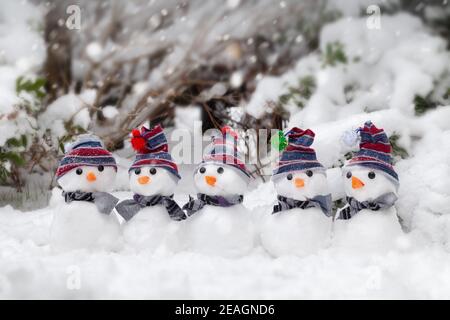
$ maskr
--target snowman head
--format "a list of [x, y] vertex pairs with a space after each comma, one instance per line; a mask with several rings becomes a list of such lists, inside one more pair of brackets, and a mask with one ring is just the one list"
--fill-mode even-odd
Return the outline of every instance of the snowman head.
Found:
[[103, 144], [98, 138], [92, 135], [81, 135], [74, 143], [66, 147], [66, 153], [59, 165], [56, 175], [58, 183], [64, 191], [69, 192], [77, 191], [92, 192], [106, 192], [112, 189], [116, 175], [117, 169], [116, 163], [110, 152], [103, 148]]
[[308, 170], [304, 171], [299, 171], [281, 175], [274, 179], [274, 184], [278, 195], [297, 200], [305, 201], [305, 200], [313, 198], [318, 195], [324, 195], [329, 193], [327, 179], [325, 171], [321, 170]]
[[243, 195], [247, 189], [250, 178], [250, 175], [238, 151], [238, 134], [228, 126], [221, 129], [220, 133], [212, 137], [212, 144], [206, 149], [202, 162], [197, 168], [194, 174], [194, 182], [197, 189], [200, 193], [216, 196]]
[[360, 137], [360, 148], [349, 161], [343, 170], [344, 182], [344, 186], [347, 196], [353, 197], [359, 201], [371, 201], [387, 193], [396, 193], [399, 185], [398, 176], [392, 165], [391, 146], [388, 138], [384, 130], [376, 127], [371, 121], [367, 121], [364, 126], [358, 129]]
[[362, 167], [354, 166], [346, 169], [344, 175], [344, 186], [346, 195], [352, 197], [361, 202], [364, 201], [371, 201], [387, 193], [397, 193], [397, 185], [383, 172], [378, 170]]
[[168, 196], [172, 195], [177, 184], [179, 180], [172, 174], [169, 171], [157, 166], [144, 166], [130, 171], [129, 175], [130, 187], [131, 191], [137, 194], [145, 196], [159, 195]]
[[115, 167], [99, 165], [97, 166], [81, 166], [73, 169], [58, 179], [58, 182], [62, 189], [67, 192], [79, 191], [88, 192], [104, 192], [111, 191], [116, 175], [116, 171]]
[[162, 127], [158, 125], [151, 129], [143, 127], [139, 130], [136, 129], [132, 131], [132, 136], [131, 143], [133, 147], [137, 152], [135, 159], [129, 170], [130, 189], [137, 194], [145, 196], [158, 195], [168, 196], [172, 195], [180, 177], [177, 166], [168, 151], [168, 144]]
[[211, 163], [206, 163], [199, 166], [194, 175], [194, 182], [198, 192], [213, 196], [220, 196], [241, 195], [246, 192], [248, 185], [248, 178], [242, 176], [242, 174], [234, 168], [230, 166]]
[[325, 195], [329, 193], [325, 169], [317, 160], [315, 151], [311, 146], [314, 140], [315, 135], [313, 131], [309, 130], [304, 130], [294, 127], [285, 134], [288, 139], [286, 149], [280, 154], [280, 158], [277, 166], [274, 171], [272, 179], [275, 185], [278, 195], [299, 200], [305, 200], [310, 199], [318, 195]]

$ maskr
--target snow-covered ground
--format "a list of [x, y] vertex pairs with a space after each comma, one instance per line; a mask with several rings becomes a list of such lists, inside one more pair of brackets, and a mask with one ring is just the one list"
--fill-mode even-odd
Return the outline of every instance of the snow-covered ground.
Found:
[[[405, 159], [397, 158], [395, 166], [400, 178], [399, 198], [396, 209], [407, 232], [401, 242], [393, 244], [391, 250], [377, 254], [338, 249], [333, 246], [302, 258], [291, 256], [273, 258], [259, 245], [245, 257], [231, 259], [197, 254], [187, 250], [176, 254], [164, 251], [152, 252], [125, 247], [115, 251], [94, 251], [82, 250], [58, 253], [52, 251], [49, 244], [49, 233], [54, 206], [63, 199], [55, 188], [49, 207], [24, 213], [7, 206], [0, 209], [0, 298], [7, 299], [21, 298], [102, 299], [114, 298], [187, 299], [226, 298], [242, 299], [319, 298], [344, 299], [352, 298], [393, 299], [450, 299], [450, 148], [450, 104], [443, 100], [441, 105], [421, 116], [414, 115], [414, 95], [440, 94], [433, 89], [450, 71], [450, 54], [445, 40], [431, 33], [418, 18], [405, 14], [394, 16], [382, 16], [381, 29], [368, 30], [365, 18], [343, 18], [325, 27], [321, 32], [320, 47], [325, 52], [329, 43], [340, 42], [347, 58], [347, 63], [324, 64], [322, 53], [314, 53], [299, 60], [293, 69], [282, 76], [262, 78], [254, 94], [244, 109], [258, 118], [266, 111], [261, 108], [265, 101], [278, 98], [305, 76], [313, 77], [316, 87], [303, 108], [288, 103], [285, 107], [291, 114], [289, 125], [312, 129], [316, 134], [314, 145], [319, 161], [328, 168], [328, 177], [335, 200], [344, 197], [340, 176], [340, 166], [348, 149], [340, 142], [343, 131], [361, 126], [367, 120], [386, 130], [388, 135], [399, 135], [398, 144], [409, 153]], [[9, 106], [15, 103], [15, 80], [20, 75], [32, 72], [43, 53], [39, 38], [25, 39], [13, 35], [6, 37], [8, 20], [0, 14], [0, 113], [10, 113]], [[271, 181], [257, 186], [246, 194], [244, 204], [255, 216], [255, 222], [268, 213], [276, 198]], [[194, 193], [192, 185], [192, 166], [186, 165], [181, 170], [182, 178], [174, 198], [181, 204], [187, 200], [188, 193]], [[114, 194], [122, 199], [132, 196], [126, 189], [128, 159], [119, 159], [119, 173]], [[0, 118], [0, 142], [19, 133], [10, 131], [7, 120]], [[40, 119], [54, 129], [62, 126], [54, 121], [51, 108]], [[72, 96], [65, 96], [59, 102], [68, 102], [77, 113], [83, 106]], [[36, 43], [36, 54], [22, 56], [24, 43]], [[31, 11], [21, 10], [14, 21], [22, 27]], [[84, 118], [81, 114], [79, 124], [85, 127]], [[20, 45], [22, 50], [10, 51]]]
[[[392, 244], [392, 250], [380, 254], [346, 251], [332, 247], [303, 258], [286, 256], [274, 259], [259, 246], [244, 257], [232, 259], [208, 256], [186, 251], [180, 253], [137, 251], [128, 247], [115, 252], [82, 250], [59, 253], [52, 252], [48, 243], [52, 209], [56, 202], [62, 200], [56, 189], [50, 207], [25, 214], [6, 206], [0, 210], [0, 298], [9, 298], [116, 299], [141, 298], [158, 299], [204, 299], [213, 298], [254, 299], [329, 298], [336, 299], [361, 298], [388, 299], [409, 298], [413, 299], [450, 298], [450, 253], [439, 243], [432, 243], [410, 233], [399, 245]], [[269, 204], [273, 198], [272, 187], [268, 182], [247, 195], [248, 201], [263, 199]], [[117, 197], [126, 198], [132, 194], [126, 192], [116, 192]], [[182, 202], [187, 199], [178, 192], [177, 200]]]

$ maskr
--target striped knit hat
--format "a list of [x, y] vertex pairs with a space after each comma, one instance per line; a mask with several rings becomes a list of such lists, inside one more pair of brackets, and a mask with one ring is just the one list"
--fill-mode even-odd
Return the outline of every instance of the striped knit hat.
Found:
[[399, 182], [398, 176], [392, 165], [391, 146], [388, 138], [383, 129], [379, 129], [368, 120], [364, 125], [364, 127], [358, 129], [360, 137], [360, 150], [354, 154], [354, 155], [345, 167], [359, 166], [374, 169], [385, 173], [387, 177], [391, 178], [397, 186]]
[[273, 178], [281, 177], [292, 172], [310, 170], [325, 172], [325, 168], [317, 161], [315, 150], [310, 147], [314, 141], [315, 133], [309, 129], [305, 130], [295, 127], [288, 131], [285, 135], [288, 139], [288, 143], [286, 149], [281, 153], [279, 161], [273, 172]]
[[115, 160], [110, 152], [105, 149], [102, 142], [98, 137], [91, 135], [80, 135], [75, 142], [65, 148], [66, 152], [65, 156], [61, 160], [56, 173], [56, 178], [58, 179], [68, 172], [81, 166], [97, 166], [101, 165], [106, 166], [113, 166], [117, 172], [117, 166]]
[[168, 143], [162, 127], [160, 125], [156, 125], [153, 129], [148, 129], [143, 126], [140, 131], [137, 129], [132, 130], [132, 137], [131, 142], [132, 146], [137, 152], [136, 157], [129, 171], [145, 166], [150, 166], [163, 168], [167, 170], [180, 180], [180, 177], [177, 166], [168, 152]]
[[241, 160], [241, 156], [238, 151], [237, 145], [238, 141], [238, 134], [229, 127], [227, 126], [221, 129], [221, 134], [212, 137], [212, 144], [208, 150], [206, 150], [201, 164], [212, 164], [225, 165], [229, 167], [237, 170], [245, 179], [249, 179], [251, 176], [245, 165], [245, 163]]

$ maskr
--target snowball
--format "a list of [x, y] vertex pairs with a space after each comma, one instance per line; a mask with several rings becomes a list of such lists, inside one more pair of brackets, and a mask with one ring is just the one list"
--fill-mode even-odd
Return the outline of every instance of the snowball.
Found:
[[100, 43], [96, 42], [92, 42], [86, 46], [86, 53], [91, 60], [95, 62], [99, 62], [102, 58], [103, 54], [103, 48]]
[[103, 108], [102, 109], [103, 114], [106, 118], [111, 119], [115, 118], [119, 113], [118, 109], [116, 107], [112, 106], [107, 106]]
[[233, 88], [237, 88], [241, 86], [243, 81], [243, 76], [242, 72], [236, 71], [234, 72], [233, 72], [230, 78], [230, 83]]
[[242, 0], [227, 0], [227, 6], [231, 9], [233, 9], [239, 6], [241, 1]]

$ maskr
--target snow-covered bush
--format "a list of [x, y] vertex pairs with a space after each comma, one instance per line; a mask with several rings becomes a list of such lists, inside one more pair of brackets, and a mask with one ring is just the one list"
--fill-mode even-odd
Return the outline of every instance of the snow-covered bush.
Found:
[[[39, 26], [42, 22], [42, 10], [27, 2], [20, 2], [8, 0], [2, 3], [2, 9], [0, 13], [0, 183], [11, 182], [20, 188], [21, 180], [19, 168], [26, 164], [25, 154], [29, 149], [35, 133], [36, 127], [35, 117], [41, 106], [42, 99], [46, 93], [42, 90], [46, 81], [36, 75], [44, 60], [45, 54], [45, 48], [41, 33], [39, 31]], [[12, 16], [11, 12], [16, 12]]]
[[[110, 150], [120, 149], [131, 129], [149, 120], [172, 126], [175, 107], [190, 105], [201, 106], [204, 129], [216, 125], [243, 123], [244, 112], [239, 103], [252, 92], [255, 80], [262, 74], [278, 74], [287, 70], [296, 59], [316, 47], [318, 31], [321, 25], [337, 17], [336, 12], [328, 9], [325, 1], [308, 2], [286, 1], [275, 3], [271, 0], [257, 1], [226, 1], [219, 4], [197, 0], [185, 1], [145, 1], [141, 0], [105, 2], [80, 0], [70, 4], [80, 7], [81, 30], [66, 27], [68, 15], [66, 2], [16, 2], [7, 0], [2, 8], [2, 12], [21, 12], [16, 20], [6, 15], [0, 21], [4, 35], [0, 48], [4, 48], [5, 72], [9, 87], [2, 102], [7, 106], [1, 112], [4, 122], [0, 127], [7, 131], [3, 143], [10, 137], [19, 138], [24, 133], [27, 137], [25, 164], [21, 171], [43, 173], [49, 180], [65, 144], [78, 134], [90, 131], [101, 137]], [[6, 30], [13, 30], [13, 35], [21, 40], [13, 44], [14, 39]], [[8, 115], [15, 123], [5, 119]]]
[[[387, 131], [392, 145], [395, 164], [398, 169], [402, 186], [398, 212], [407, 230], [415, 230], [430, 239], [450, 246], [450, 235], [447, 231], [450, 215], [447, 209], [448, 188], [438, 176], [444, 176], [450, 168], [448, 164], [449, 152], [445, 142], [447, 127], [444, 119], [448, 119], [448, 99], [450, 63], [450, 53], [445, 39], [430, 32], [419, 19], [408, 14], [403, 13], [390, 16], [383, 16], [381, 29], [366, 29], [366, 18], [344, 18], [325, 26], [321, 31], [319, 51], [299, 60], [295, 68], [279, 77], [268, 77], [261, 80], [246, 109], [253, 116], [260, 117], [271, 110], [262, 108], [262, 101], [275, 100], [290, 114], [288, 127], [312, 128], [316, 133], [315, 147], [320, 161], [329, 168], [340, 168], [351, 155], [350, 150], [340, 142], [341, 136], [346, 130], [357, 128], [369, 119]], [[433, 167], [432, 162], [439, 166], [436, 172], [430, 173], [425, 166]], [[335, 201], [344, 195], [335, 193]], [[427, 190], [426, 183], [432, 190]]]

